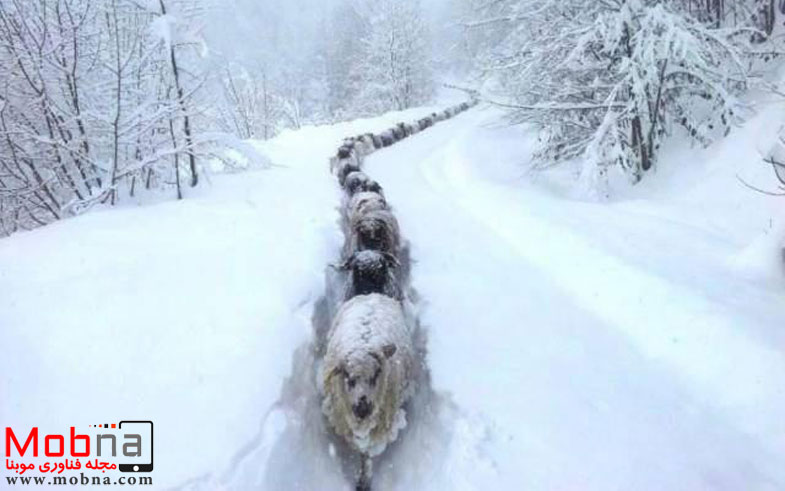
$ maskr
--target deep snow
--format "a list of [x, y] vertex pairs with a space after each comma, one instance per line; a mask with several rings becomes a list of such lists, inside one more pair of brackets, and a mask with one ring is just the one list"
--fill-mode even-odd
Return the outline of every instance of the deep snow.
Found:
[[[764, 186], [766, 169], [758, 161], [780, 123], [773, 107], [709, 150], [676, 149], [666, 156], [659, 174], [608, 203], [585, 202], [567, 192], [572, 176], [564, 169], [531, 177], [522, 170], [532, 141], [523, 129], [498, 126], [499, 112], [477, 108], [367, 158], [366, 172], [381, 183], [412, 248], [412, 277], [426, 334], [430, 372], [411, 406], [406, 429], [377, 465], [373, 489], [467, 490], [471, 489], [604, 490], [785, 489], [785, 333], [785, 300], [774, 257], [781, 235], [783, 203], [748, 191], [735, 177]], [[318, 329], [325, 329], [324, 267], [338, 258], [341, 240], [336, 207], [342, 198], [326, 161], [343, 137], [415, 119], [432, 107], [365, 121], [289, 132], [259, 146], [274, 165], [268, 170], [214, 177], [211, 185], [184, 201], [98, 212], [0, 241], [0, 368], [0, 426], [65, 425], [109, 418], [148, 417], [157, 422], [155, 489], [348, 489], [340, 445], [325, 433], [315, 389], [312, 317]]]
[[314, 304], [323, 293], [325, 265], [336, 260], [342, 239], [337, 222], [340, 196], [327, 160], [345, 136], [387, 128], [398, 121], [419, 118], [437, 108], [421, 108], [371, 119], [286, 132], [271, 141], [256, 144], [273, 165], [268, 169], [211, 177], [211, 184], [195, 191], [185, 200], [97, 211], [0, 241], [0, 423], [0, 427], [66, 429], [70, 426], [127, 419], [150, 419], [156, 423], [155, 489], [166, 489], [205, 475], [208, 482], [233, 465], [283, 416], [274, 411], [284, 379], [290, 374], [296, 349], [309, 342]]
[[[395, 151], [373, 155], [366, 170], [386, 186], [387, 196], [412, 244], [413, 285], [426, 301], [422, 320], [429, 332], [429, 359], [435, 390], [451, 394], [462, 413], [474, 416], [473, 431], [484, 435], [473, 450], [487, 465], [446, 466], [423, 477], [423, 489], [782, 489], [785, 485], [785, 361], [782, 328], [785, 324], [785, 297], [782, 283], [734, 261], [780, 217], [783, 203], [751, 193], [734, 178], [736, 172], [763, 179], [758, 144], [769, 142], [777, 127], [769, 110], [724, 142], [706, 152], [684, 151], [681, 157], [699, 168], [702, 178], [679, 184], [666, 172], [651, 177], [651, 183], [612, 203], [583, 202], [564, 194], [565, 171], [530, 178], [522, 176], [527, 136], [520, 128], [494, 128], [498, 113], [474, 111], [434, 128], [427, 137], [405, 140]], [[454, 439], [448, 447], [465, 449], [468, 442]], [[759, 256], [752, 263], [774, 263]]]

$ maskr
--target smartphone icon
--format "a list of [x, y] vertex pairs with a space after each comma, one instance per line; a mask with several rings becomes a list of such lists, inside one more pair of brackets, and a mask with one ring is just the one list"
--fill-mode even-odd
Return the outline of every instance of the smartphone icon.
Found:
[[140, 435], [142, 439], [142, 450], [139, 462], [125, 463], [119, 464], [118, 468], [122, 472], [129, 472], [133, 473], [146, 472], [152, 472], [154, 464], [153, 455], [153, 421], [120, 421], [119, 425], [119, 429], [123, 429], [126, 433], [134, 433]]

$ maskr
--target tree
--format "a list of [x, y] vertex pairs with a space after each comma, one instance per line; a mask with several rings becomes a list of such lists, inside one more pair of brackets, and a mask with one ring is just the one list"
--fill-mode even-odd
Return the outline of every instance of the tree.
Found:
[[[115, 203], [126, 189], [132, 194], [142, 178], [148, 187], [170, 188], [173, 180], [179, 182], [179, 160], [188, 160], [192, 184], [197, 184], [196, 154], [204, 152], [209, 140], [195, 131], [190, 100], [200, 84], [197, 77], [189, 88], [182, 79], [181, 54], [176, 51], [185, 43], [164, 43], [159, 29], [150, 29], [173, 17], [163, 10], [173, 0], [158, 0], [158, 11], [133, 0], [34, 0], [10, 0], [0, 3], [0, 70], [5, 75], [0, 84], [0, 234], [37, 226], [81, 212], [97, 203]], [[191, 15], [198, 10], [200, 0], [177, 0], [179, 11]], [[169, 30], [163, 38], [171, 39]], [[184, 15], [185, 22], [194, 22]]]
[[432, 96], [434, 88], [433, 76], [430, 66], [432, 62], [428, 29], [418, 0], [380, 0], [376, 1], [353, 1], [345, 3], [336, 10], [331, 29], [334, 34], [327, 51], [330, 107], [335, 114], [348, 116], [376, 114], [393, 109], [398, 110], [406, 109], [425, 102]]
[[680, 126], [693, 139], [703, 144], [727, 133], [743, 114], [744, 106], [737, 98], [749, 85], [751, 78], [751, 41], [756, 30], [748, 26], [719, 28], [690, 14], [669, 1], [623, 0], [604, 2], [570, 0], [525, 6], [518, 2], [510, 2], [500, 11], [497, 3], [488, 19], [473, 24], [472, 28], [501, 24], [505, 32], [503, 39], [488, 49], [485, 69], [497, 79], [509, 101], [511, 121], [533, 123], [540, 131], [540, 149], [537, 156], [541, 166], [577, 159], [584, 160], [582, 178], [596, 189], [602, 187], [610, 170], [619, 169], [637, 183], [655, 164], [662, 139]]

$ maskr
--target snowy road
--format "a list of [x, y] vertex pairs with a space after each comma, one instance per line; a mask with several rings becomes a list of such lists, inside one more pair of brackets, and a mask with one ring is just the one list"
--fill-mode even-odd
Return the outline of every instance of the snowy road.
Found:
[[435, 390], [449, 393], [468, 423], [453, 435], [443, 467], [411, 480], [427, 489], [686, 489], [782, 489], [785, 485], [785, 362], [782, 327], [785, 323], [785, 300], [775, 288], [738, 278], [724, 261], [734, 246], [709, 225], [707, 217], [671, 212], [668, 203], [642, 200], [603, 205], [568, 200], [515, 180], [521, 135], [516, 130], [487, 127], [496, 116], [477, 109], [368, 158], [366, 171], [382, 183], [412, 245], [413, 285], [426, 300], [423, 321], [429, 331], [430, 365]]
[[[434, 393], [420, 389], [403, 436], [385, 453], [374, 473], [374, 490], [785, 490], [785, 300], [782, 282], [754, 274], [760, 234], [772, 217], [762, 196], [750, 195], [734, 178], [739, 166], [754, 160], [762, 135], [777, 129], [763, 114], [706, 154], [704, 167], [693, 165], [661, 189], [636, 187], [636, 198], [601, 204], [570, 200], [558, 175], [521, 179], [521, 163], [530, 152], [523, 130], [489, 126], [500, 114], [477, 108], [368, 157], [365, 170], [382, 184], [413, 250], [413, 285], [420, 293]], [[344, 136], [381, 129], [428, 114], [436, 108], [422, 108], [363, 121], [287, 132], [259, 146], [276, 166], [268, 170], [218, 176], [188, 200], [136, 206], [88, 214], [0, 241], [0, 346], [14, 346], [0, 360], [1, 425], [61, 427], [124, 415], [156, 421], [156, 490], [344, 490], [352, 486], [324, 426], [315, 383], [312, 314], [324, 289], [324, 266], [338, 257], [341, 240], [336, 209], [341, 197], [326, 160]]]

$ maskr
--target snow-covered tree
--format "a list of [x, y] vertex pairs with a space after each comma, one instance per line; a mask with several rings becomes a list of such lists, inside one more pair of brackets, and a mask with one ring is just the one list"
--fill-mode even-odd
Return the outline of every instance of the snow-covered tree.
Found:
[[362, 65], [357, 68], [364, 73], [363, 85], [358, 97], [372, 107], [376, 101], [381, 105], [379, 109], [394, 108], [400, 110], [409, 108], [424, 102], [432, 95], [434, 86], [430, 65], [432, 58], [430, 47], [429, 33], [424, 20], [419, 0], [375, 0], [365, 8], [368, 26], [362, 39], [363, 47]]
[[205, 151], [206, 139], [200, 135], [193, 117], [198, 116], [190, 102], [201, 82], [193, 76], [199, 72], [186, 54], [193, 42], [182, 33], [194, 31], [193, 14], [199, 10], [200, 0], [150, 0], [144, 3], [131, 0], [108, 0], [102, 3], [88, 0], [11, 0], [0, 3], [0, 70], [4, 75], [0, 88], [0, 221], [5, 232], [42, 224], [77, 213], [97, 203], [116, 202], [122, 192], [132, 194], [141, 186], [163, 188], [179, 187], [181, 171], [195, 186], [198, 173], [197, 156]]
[[533, 122], [540, 130], [539, 163], [546, 165], [579, 158], [584, 160], [583, 178], [595, 187], [602, 186], [610, 169], [621, 169], [636, 183], [655, 165], [662, 138], [680, 127], [697, 142], [704, 143], [728, 132], [745, 108], [737, 97], [750, 84], [752, 41], [758, 32], [747, 25], [720, 28], [689, 13], [679, 3], [653, 0], [615, 0], [604, 2], [585, 0], [565, 0], [532, 4], [525, 2], [495, 2], [483, 20], [467, 23], [470, 29], [501, 25], [502, 38], [487, 47], [488, 56], [485, 68], [502, 87], [502, 93], [508, 96], [512, 122]]
[[393, 109], [401, 110], [423, 103], [431, 97], [434, 87], [431, 65], [433, 61], [428, 29], [418, 0], [362, 0], [343, 3], [335, 12], [331, 27], [331, 36], [326, 53], [330, 106], [337, 117], [374, 114]]

